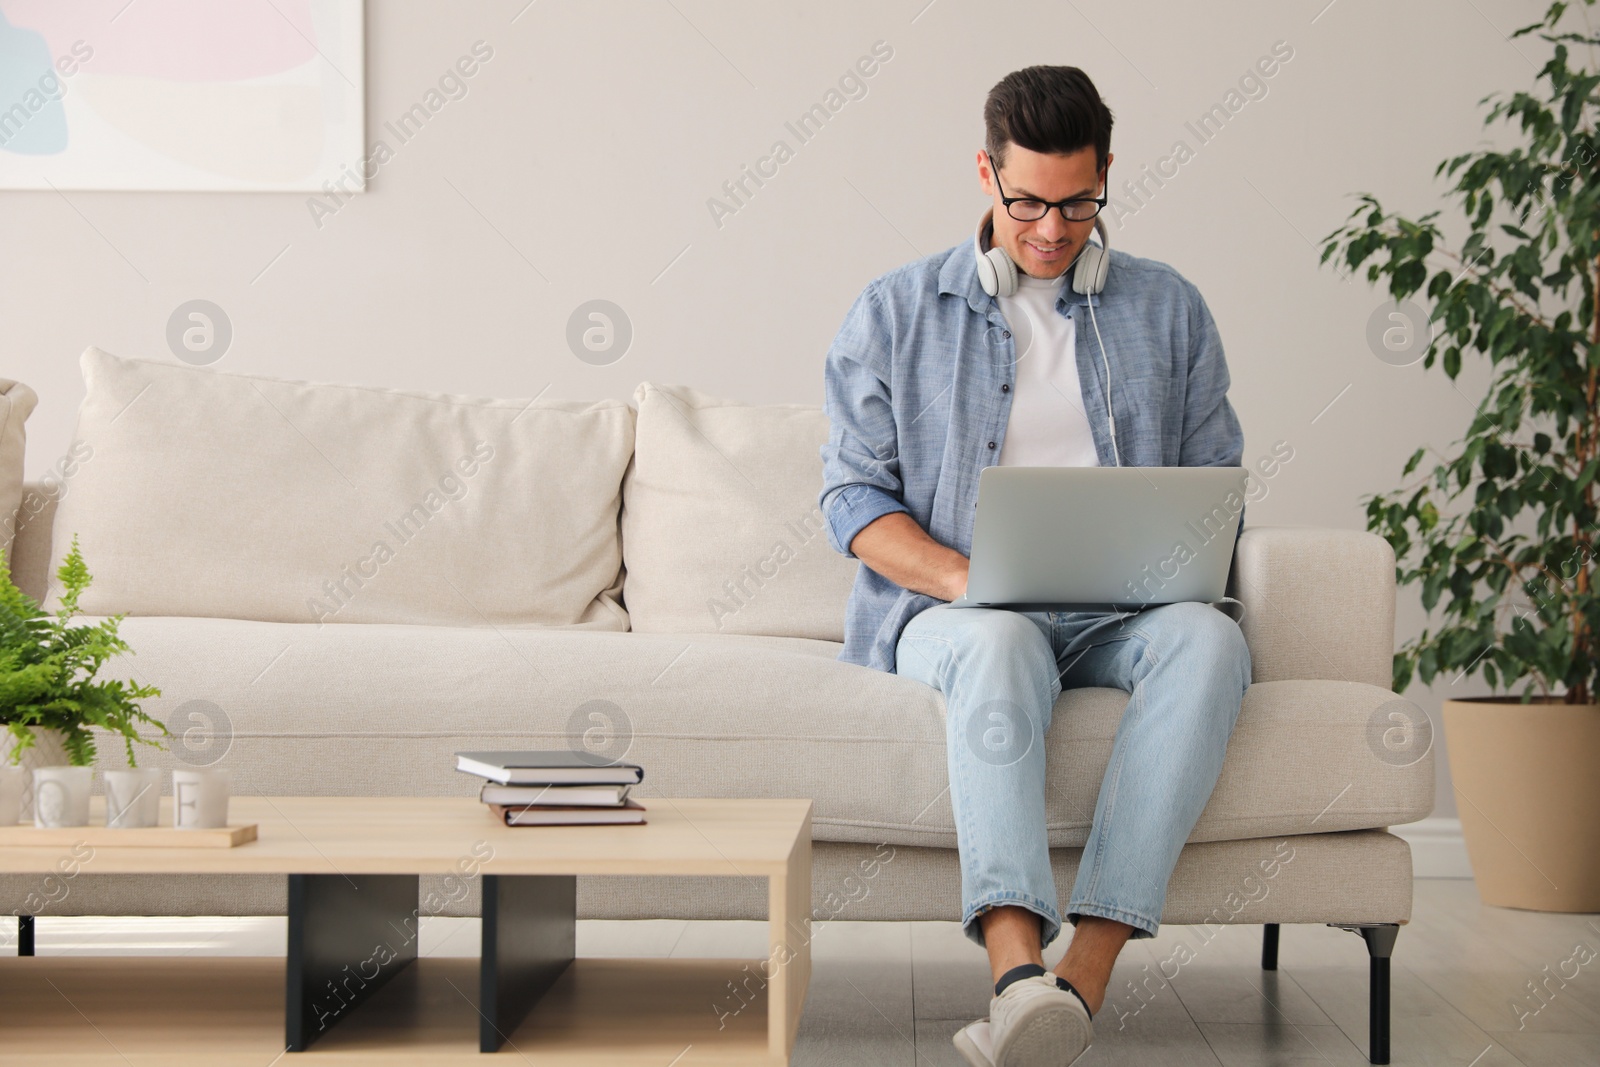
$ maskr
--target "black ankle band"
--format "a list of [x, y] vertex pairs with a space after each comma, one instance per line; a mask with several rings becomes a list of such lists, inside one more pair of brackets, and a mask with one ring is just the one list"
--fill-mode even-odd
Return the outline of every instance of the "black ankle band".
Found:
[[999, 996], [1010, 984], [1022, 979], [1043, 975], [1047, 973], [1045, 968], [1037, 964], [1028, 963], [1016, 966], [1004, 973], [996, 984], [995, 989], [995, 995]]
[[1094, 1012], [1090, 1010], [1085, 999], [1066, 979], [1059, 975], [1055, 975], [1055, 979], [1058, 987], [1073, 994], [1081, 1003], [1092, 1021], [1094, 1016]]

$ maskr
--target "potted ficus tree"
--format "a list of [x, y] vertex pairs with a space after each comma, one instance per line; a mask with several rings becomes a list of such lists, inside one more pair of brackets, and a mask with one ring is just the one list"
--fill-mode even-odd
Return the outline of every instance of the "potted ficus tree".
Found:
[[[1423, 608], [1443, 622], [1404, 644], [1394, 659], [1394, 689], [1402, 692], [1416, 674], [1426, 683], [1477, 674], [1508, 695], [1444, 701], [1442, 712], [1452, 778], [1475, 880], [1486, 903], [1553, 911], [1600, 911], [1600, 599], [1596, 592], [1597, 472], [1600, 468], [1600, 315], [1600, 188], [1595, 119], [1600, 118], [1600, 73], [1568, 61], [1591, 56], [1599, 43], [1583, 10], [1585, 34], [1558, 28], [1570, 4], [1553, 3], [1541, 21], [1515, 31], [1513, 38], [1536, 32], [1554, 47], [1531, 92], [1489, 95], [1486, 123], [1504, 122], [1516, 147], [1468, 152], [1441, 162], [1435, 172], [1455, 179], [1449, 195], [1464, 214], [1468, 233], [1455, 252], [1447, 249], [1433, 211], [1413, 221], [1386, 211], [1366, 193], [1343, 227], [1324, 237], [1323, 262], [1336, 255], [1354, 270], [1366, 262], [1369, 283], [1385, 278], [1401, 321], [1407, 307], [1420, 312], [1424, 368], [1438, 360], [1453, 381], [1466, 354], [1489, 359], [1492, 383], [1465, 436], [1425, 474], [1394, 492], [1365, 496], [1368, 526], [1395, 548], [1399, 584], [1419, 583]], [[1412, 454], [1400, 477], [1413, 475], [1430, 449]]]
[[119, 614], [92, 624], [71, 624], [81, 596], [92, 580], [74, 537], [69, 553], [56, 573], [63, 590], [57, 611], [48, 613], [13, 584], [4, 557], [0, 552], [0, 728], [0, 760], [13, 765], [67, 762], [78, 767], [92, 764], [96, 753], [95, 727], [121, 736], [131, 765], [134, 761], [134, 743], [160, 745], [140, 732], [141, 725], [167, 737], [166, 727], [143, 711], [138, 701], [161, 695], [158, 687], [95, 677], [110, 656], [132, 650], [118, 635]]

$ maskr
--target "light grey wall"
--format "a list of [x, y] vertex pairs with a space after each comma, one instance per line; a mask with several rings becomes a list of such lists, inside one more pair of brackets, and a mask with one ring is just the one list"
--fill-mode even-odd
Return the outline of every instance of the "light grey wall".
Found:
[[[317, 222], [304, 194], [8, 193], [0, 196], [0, 372], [32, 384], [42, 399], [29, 427], [28, 476], [37, 478], [66, 450], [82, 389], [76, 355], [92, 343], [124, 356], [167, 358], [165, 323], [179, 303], [204, 297], [226, 309], [236, 336], [219, 369], [491, 396], [626, 397], [640, 379], [677, 382], [748, 401], [821, 403], [821, 358], [851, 301], [873, 275], [967, 239], [984, 205], [974, 169], [985, 92], [1010, 70], [1036, 63], [1071, 63], [1087, 69], [1115, 113], [1113, 187], [1188, 141], [1194, 156], [1131, 213], [1110, 222], [1114, 246], [1171, 263], [1199, 286], [1221, 327], [1250, 462], [1283, 439], [1295, 455], [1249, 512], [1250, 523], [1365, 527], [1360, 495], [1396, 486], [1403, 461], [1423, 441], [1442, 448], [1461, 436], [1488, 376], [1471, 364], [1456, 388], [1437, 370], [1392, 367], [1373, 357], [1364, 334], [1381, 295], [1318, 264], [1317, 239], [1341, 223], [1357, 190], [1415, 216], [1442, 204], [1434, 164], [1482, 140], [1480, 96], [1529, 87], [1546, 55], [1542, 41], [1504, 36], [1541, 15], [1544, 0], [1311, 0], [1193, 4], [1147, 0], [736, 3], [725, 0], [431, 2], [368, 0], [368, 136], [395, 149], [366, 191]], [[635, 329], [627, 355], [604, 368], [577, 360], [564, 339], [570, 313], [596, 297], [620, 304]], [[493, 54], [409, 143], [384, 130], [481, 40]], [[1207, 144], [1187, 129], [1281, 41], [1292, 54]], [[804, 145], [785, 127], [826, 95], [875, 46], [892, 54]], [[707, 201], [784, 139], [793, 154], [735, 213], [715, 220]], [[1475, 679], [1407, 693], [1435, 717], [1441, 697], [1486, 692]], [[1415, 593], [1401, 591], [1400, 637], [1424, 625]], [[1442, 774], [1437, 815], [1454, 811]], [[115, 29], [85, 24], [87, 42]]]

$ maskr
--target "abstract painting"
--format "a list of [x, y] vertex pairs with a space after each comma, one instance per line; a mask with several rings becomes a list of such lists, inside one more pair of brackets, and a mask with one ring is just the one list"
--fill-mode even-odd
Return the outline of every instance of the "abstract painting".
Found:
[[350, 164], [361, 159], [364, 128], [363, 4], [359, 0], [0, 0], [0, 189], [161, 190], [319, 190], [330, 180], [349, 182]]

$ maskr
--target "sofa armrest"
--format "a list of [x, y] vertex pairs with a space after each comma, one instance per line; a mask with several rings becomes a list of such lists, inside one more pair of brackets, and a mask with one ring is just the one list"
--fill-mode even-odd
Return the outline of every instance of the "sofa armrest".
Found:
[[1251, 526], [1238, 538], [1227, 593], [1243, 602], [1246, 608], [1241, 625], [1251, 653], [1253, 681], [1312, 679], [1359, 681], [1391, 690], [1395, 615], [1395, 558], [1391, 545], [1377, 534], [1347, 529], [1287, 526]]
[[13, 582], [24, 593], [42, 603], [52, 569], [51, 559], [52, 527], [61, 489], [30, 481], [22, 486], [22, 502], [17, 514], [15, 538], [10, 568]]

